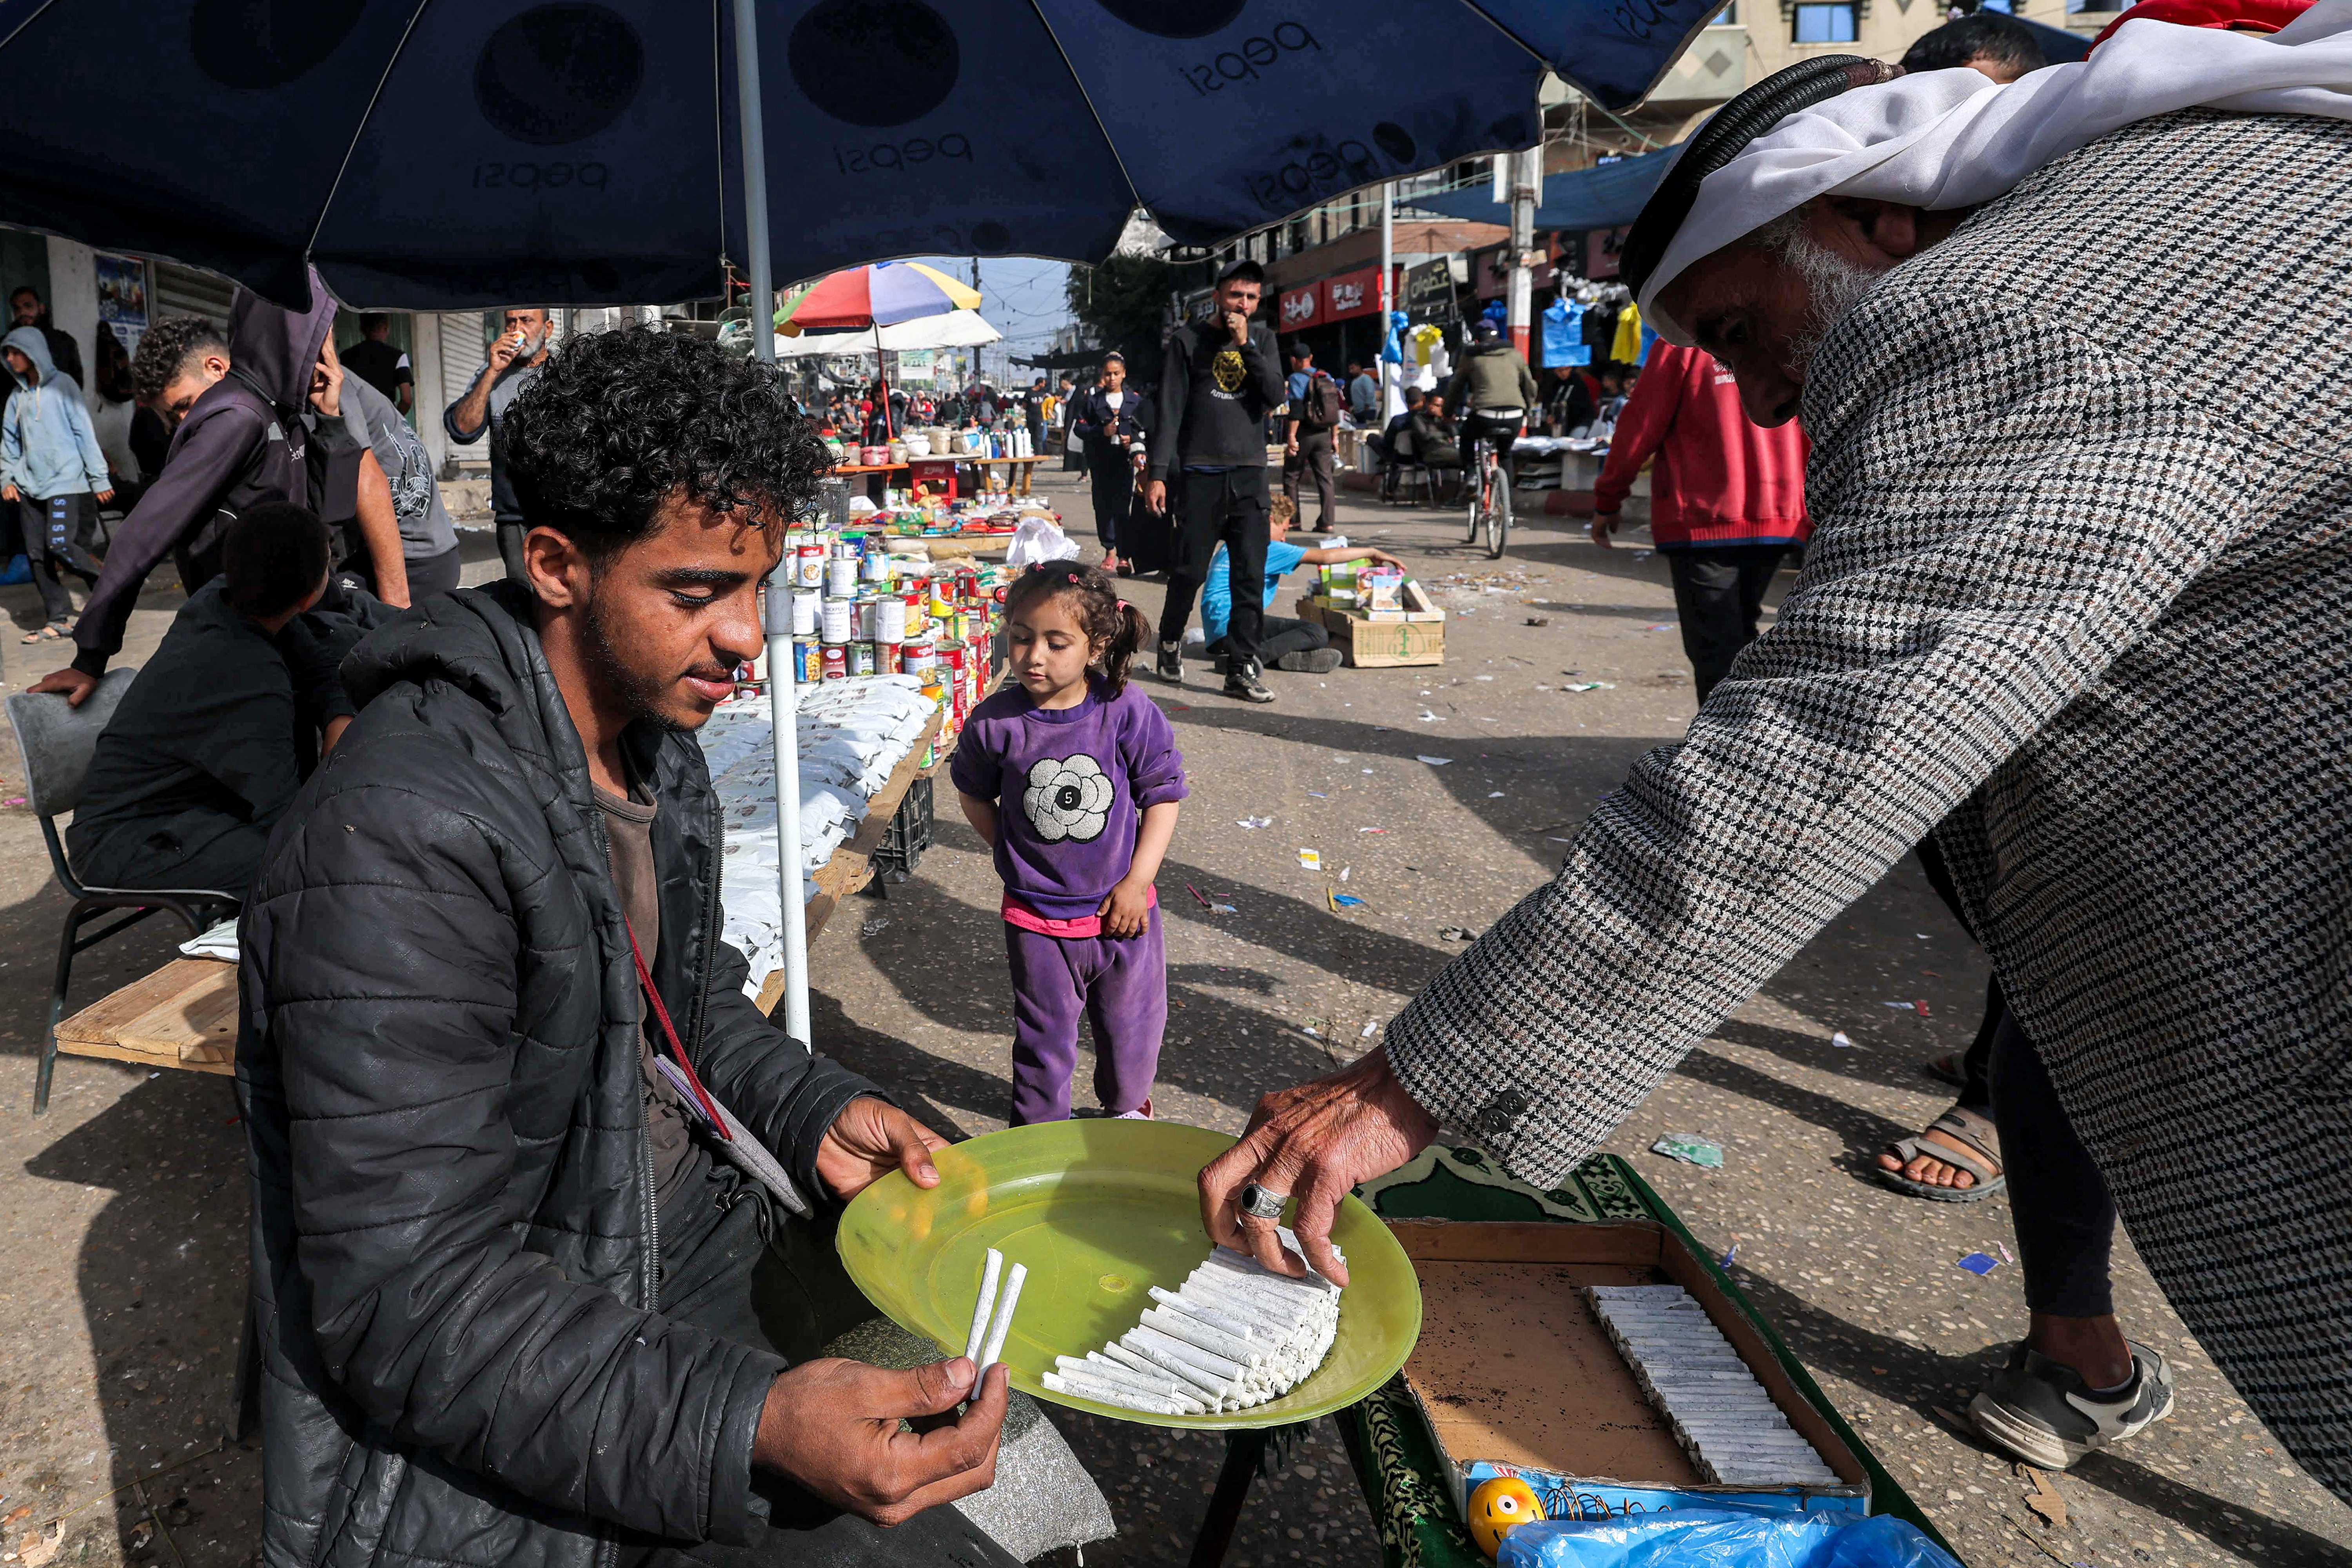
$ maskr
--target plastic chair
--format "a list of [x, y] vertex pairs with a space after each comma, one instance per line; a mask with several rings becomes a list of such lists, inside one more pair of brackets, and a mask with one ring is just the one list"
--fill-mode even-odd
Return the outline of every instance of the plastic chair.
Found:
[[[49, 1003], [47, 1032], [38, 1057], [33, 1106], [35, 1115], [46, 1114], [58, 1047], [58, 1037], [75, 956], [163, 910], [186, 923], [192, 938], [239, 910], [238, 896], [215, 889], [134, 889], [85, 886], [72, 870], [53, 819], [79, 806], [98, 740], [135, 679], [135, 668], [110, 670], [79, 709], [53, 694], [18, 693], [6, 698], [7, 716], [20, 751], [28, 804], [38, 816], [56, 879], [74, 901], [64, 923]], [[134, 911], [84, 936], [81, 928], [109, 910]]]
[[1411, 427], [1400, 428], [1391, 442], [1391, 475], [1386, 500], [1394, 500], [1401, 487], [1410, 505], [1414, 485], [1418, 483], [1426, 498], [1425, 504], [1434, 504], [1434, 479], [1429, 467], [1418, 458]]

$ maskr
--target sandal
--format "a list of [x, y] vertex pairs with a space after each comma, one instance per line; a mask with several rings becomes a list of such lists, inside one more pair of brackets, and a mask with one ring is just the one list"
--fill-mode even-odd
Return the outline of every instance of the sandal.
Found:
[[[1901, 1169], [1890, 1171], [1872, 1162], [1871, 1173], [1895, 1191], [1938, 1202], [1974, 1203], [2006, 1190], [2006, 1179], [2001, 1170], [1998, 1134], [1989, 1118], [1956, 1105], [1932, 1121], [1921, 1135], [1893, 1141], [1884, 1149], [1906, 1165], [1923, 1156], [1969, 1173], [1974, 1184], [1967, 1187], [1941, 1185], [1910, 1179]], [[1923, 1134], [1929, 1131], [1944, 1133], [1963, 1147], [1956, 1148], [1927, 1141]]]
[[1929, 1077], [1955, 1087], [1966, 1088], [1966, 1079], [1962, 1066], [1962, 1054], [1958, 1052], [1950, 1052], [1923, 1062], [1920, 1069]]
[[20, 644], [30, 645], [46, 640], [61, 639], [67, 635], [67, 622], [52, 622], [36, 630], [26, 633], [20, 639]]

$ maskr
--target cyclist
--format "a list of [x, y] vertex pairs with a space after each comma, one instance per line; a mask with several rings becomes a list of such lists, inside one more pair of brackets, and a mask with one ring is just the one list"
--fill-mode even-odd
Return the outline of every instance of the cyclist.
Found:
[[1459, 412], [1465, 453], [1471, 442], [1482, 441], [1494, 446], [1498, 457], [1506, 459], [1528, 414], [1540, 403], [1537, 381], [1526, 363], [1503, 338], [1495, 321], [1481, 318], [1471, 328], [1471, 343], [1444, 391], [1447, 405]]

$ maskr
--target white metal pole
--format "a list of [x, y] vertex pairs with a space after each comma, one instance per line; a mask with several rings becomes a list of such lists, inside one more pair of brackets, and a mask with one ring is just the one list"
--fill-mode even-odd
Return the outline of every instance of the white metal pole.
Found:
[[[793, 563], [788, 553], [768, 578], [764, 621], [771, 708], [779, 847], [779, 914], [785, 985], [782, 999], [783, 1031], [812, 1049], [800, 826], [801, 800], [796, 728], [796, 679], [791, 644]], [[762, 363], [774, 363], [774, 308], [755, 0], [732, 0], [747, 264], [751, 300], [754, 354]]]
[[[1393, 245], [1394, 181], [1383, 182], [1381, 195], [1381, 255], [1379, 285], [1381, 344], [1385, 349], [1393, 307]], [[1392, 366], [1383, 355], [1381, 360], [1381, 416], [1383, 426], [1402, 409], [1401, 366]]]
[[1530, 347], [1533, 222], [1541, 178], [1542, 146], [1510, 155], [1510, 211], [1507, 321], [1512, 347], [1525, 360]]

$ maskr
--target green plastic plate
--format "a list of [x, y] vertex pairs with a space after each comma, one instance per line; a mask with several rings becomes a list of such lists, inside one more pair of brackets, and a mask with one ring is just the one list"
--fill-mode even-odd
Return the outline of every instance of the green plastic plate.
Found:
[[1411, 1262], [1380, 1219], [1355, 1197], [1345, 1199], [1332, 1232], [1350, 1269], [1334, 1345], [1319, 1369], [1281, 1398], [1244, 1411], [1198, 1416], [1159, 1416], [1051, 1392], [1039, 1381], [1059, 1354], [1083, 1356], [1131, 1330], [1152, 1302], [1148, 1287], [1177, 1288], [1211, 1250], [1199, 1219], [1196, 1173], [1234, 1142], [1226, 1134], [1167, 1122], [1096, 1119], [1036, 1124], [976, 1138], [937, 1152], [941, 1185], [926, 1192], [898, 1172], [866, 1188], [845, 1211], [837, 1246], [848, 1273], [871, 1301], [897, 1324], [961, 1355], [990, 1247], [1029, 1271], [1002, 1358], [1015, 1387], [1037, 1398], [1137, 1423], [1213, 1429], [1268, 1426], [1307, 1420], [1354, 1405], [1394, 1375], [1412, 1349], [1421, 1324], [1422, 1299]]

